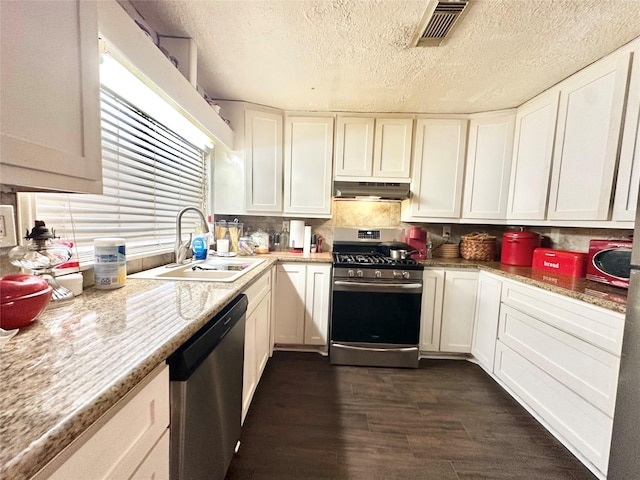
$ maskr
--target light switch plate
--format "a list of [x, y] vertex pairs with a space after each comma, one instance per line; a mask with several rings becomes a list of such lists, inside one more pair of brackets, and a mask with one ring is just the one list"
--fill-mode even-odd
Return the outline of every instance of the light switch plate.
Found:
[[17, 245], [15, 225], [16, 221], [13, 206], [9, 205], [0, 205], [0, 247], [12, 247]]

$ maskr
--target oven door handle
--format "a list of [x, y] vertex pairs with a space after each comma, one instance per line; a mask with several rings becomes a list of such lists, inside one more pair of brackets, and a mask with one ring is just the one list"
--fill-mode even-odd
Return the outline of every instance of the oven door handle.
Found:
[[372, 351], [377, 352], [413, 352], [417, 350], [417, 346], [405, 347], [377, 348], [368, 346], [364, 347], [353, 345], [347, 345], [335, 342], [331, 342], [331, 347], [335, 348], [339, 348], [351, 350], [365, 351], [370, 352]]
[[374, 288], [377, 290], [383, 289], [387, 289], [391, 290], [393, 289], [410, 290], [422, 289], [422, 283], [399, 283], [391, 284], [371, 282], [362, 282], [346, 281], [334, 280], [334, 286], [345, 287], [353, 287], [353, 290], [357, 290], [365, 288]]

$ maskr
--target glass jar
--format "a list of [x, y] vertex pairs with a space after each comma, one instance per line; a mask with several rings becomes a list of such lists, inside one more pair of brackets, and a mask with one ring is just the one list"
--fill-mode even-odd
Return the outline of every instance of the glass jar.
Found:
[[254, 245], [251, 237], [247, 236], [241, 236], [238, 241], [238, 254], [246, 256], [254, 254]]

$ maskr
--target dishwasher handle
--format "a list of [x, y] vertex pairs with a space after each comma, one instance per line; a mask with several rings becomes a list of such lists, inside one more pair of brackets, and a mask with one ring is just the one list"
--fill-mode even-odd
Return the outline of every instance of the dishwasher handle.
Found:
[[167, 360], [170, 370], [170, 381], [186, 381], [198, 367], [220, 343], [226, 335], [239, 321], [244, 319], [248, 305], [247, 295], [241, 294], [235, 298], [172, 354]]

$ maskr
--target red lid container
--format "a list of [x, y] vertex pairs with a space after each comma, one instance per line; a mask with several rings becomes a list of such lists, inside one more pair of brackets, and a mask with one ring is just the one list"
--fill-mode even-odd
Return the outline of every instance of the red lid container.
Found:
[[540, 235], [534, 232], [523, 230], [518, 231], [506, 232], [502, 236], [501, 259], [501, 263], [509, 265], [526, 266], [531, 266], [534, 249], [540, 246], [541, 239]]

